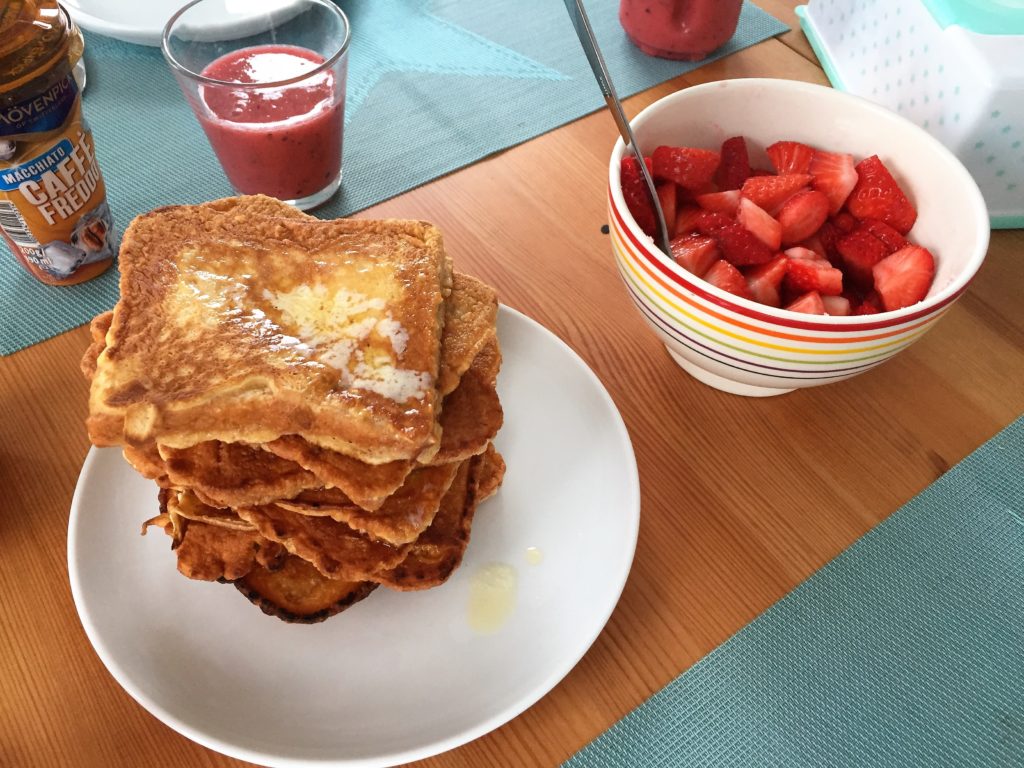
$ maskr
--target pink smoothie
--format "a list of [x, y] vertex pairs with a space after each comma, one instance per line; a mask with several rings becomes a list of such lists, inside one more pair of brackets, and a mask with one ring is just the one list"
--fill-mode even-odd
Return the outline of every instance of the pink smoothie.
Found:
[[[200, 87], [200, 96], [209, 110], [199, 110], [200, 122], [233, 187], [243, 194], [262, 193], [286, 200], [306, 197], [322, 190], [339, 174], [341, 166], [344, 93], [336, 93], [334, 73], [329, 69], [293, 84], [273, 88], [245, 89], [207, 85]], [[265, 45], [238, 50], [215, 60], [202, 71], [203, 76], [233, 83], [273, 82], [289, 79], [313, 70], [324, 61], [322, 56], [305, 48], [279, 45]]]
[[722, 45], [734, 34], [743, 0], [620, 0], [620, 22], [630, 39], [646, 54], [670, 59], [700, 60]]

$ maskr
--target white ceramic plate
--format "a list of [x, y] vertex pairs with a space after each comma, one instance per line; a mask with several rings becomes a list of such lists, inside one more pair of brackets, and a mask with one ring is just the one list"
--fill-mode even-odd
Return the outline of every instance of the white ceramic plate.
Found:
[[[168, 20], [189, 0], [144, 0], [133, 2], [122, 0], [62, 0], [63, 4], [80, 27], [95, 33], [136, 44], [159, 47], [164, 27]], [[280, 20], [283, 13], [286, 17], [297, 4], [292, 0], [225, 0], [226, 10], [230, 12], [230, 18], [211, 14], [208, 18], [208, 26], [223, 25], [227, 20], [236, 26], [241, 19], [250, 17], [258, 23], [272, 18]]]
[[63, 4], [77, 24], [83, 29], [127, 42], [151, 46], [159, 46], [164, 25], [177, 10], [186, 4], [187, 0], [145, 0], [141, 2], [126, 2], [122, 0], [63, 0]]
[[[478, 510], [464, 564], [444, 586], [423, 592], [399, 593], [381, 589], [343, 613], [318, 625], [290, 625], [262, 614], [231, 586], [187, 580], [177, 573], [167, 537], [157, 530], [140, 538], [140, 523], [156, 512], [156, 487], [132, 471], [116, 449], [92, 450], [86, 460], [72, 504], [68, 546], [70, 584], [83, 626], [101, 659], [124, 689], [165, 724], [207, 747], [243, 760], [274, 766], [386, 766], [422, 758], [459, 746], [496, 728], [536, 702], [568, 673], [599, 635], [619, 597], [632, 563], [639, 522], [639, 478], [629, 438], [617, 409], [596, 377], [574, 352], [539, 324], [502, 306], [497, 323], [504, 359], [498, 383], [506, 419], [496, 443], [509, 465], [503, 488]], [[499, 630], [483, 635], [469, 626], [469, 594], [475, 576], [496, 562], [512, 567], [518, 583], [514, 610]], [[541, 562], [533, 563], [529, 548], [540, 550]]]

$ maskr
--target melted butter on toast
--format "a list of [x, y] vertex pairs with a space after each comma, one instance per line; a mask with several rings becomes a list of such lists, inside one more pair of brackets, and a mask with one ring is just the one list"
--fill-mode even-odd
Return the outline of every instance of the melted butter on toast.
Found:
[[313, 285], [300, 285], [289, 291], [264, 291], [264, 297], [279, 312], [283, 326], [294, 330], [299, 340], [316, 353], [320, 361], [338, 370], [342, 386], [371, 391], [400, 403], [423, 396], [433, 383], [429, 373], [401, 368], [397, 363], [408, 343], [408, 331], [387, 311], [388, 302], [380, 296], [373, 297], [345, 288], [331, 290], [321, 282]]
[[[336, 390], [362, 389], [401, 403], [423, 397], [435, 384], [430, 373], [403, 367], [400, 362], [409, 342], [409, 332], [388, 308], [400, 300], [404, 288], [388, 264], [376, 263], [355, 255], [339, 276], [336, 263], [328, 274], [316, 269], [316, 260], [304, 271], [285, 282], [290, 286], [277, 289], [282, 279], [278, 274], [273, 290], [258, 278], [260, 252], [251, 250], [252, 263], [230, 275], [217, 270], [217, 249], [209, 247], [187, 249], [178, 256], [181, 276], [171, 301], [175, 305], [173, 315], [184, 327], [231, 328], [248, 340], [258, 340], [268, 363], [281, 368], [329, 369], [337, 377]], [[231, 244], [231, 259], [236, 268], [244, 246]]]

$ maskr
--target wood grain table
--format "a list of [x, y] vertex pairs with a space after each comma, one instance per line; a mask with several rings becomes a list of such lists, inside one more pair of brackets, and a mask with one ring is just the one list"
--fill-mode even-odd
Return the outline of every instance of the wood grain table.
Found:
[[[435, 767], [552, 766], [561, 762], [742, 627], [1024, 411], [1024, 231], [994, 233], [988, 258], [974, 284], [932, 332], [897, 358], [851, 381], [768, 399], [743, 399], [702, 386], [677, 368], [626, 297], [604, 233], [606, 166], [616, 129], [607, 113], [597, 113], [368, 210], [361, 215], [426, 218], [439, 224], [458, 266], [498, 287], [502, 301], [535, 318], [565, 340], [596, 371], [620, 409], [634, 443], [642, 487], [642, 522], [634, 566], [618, 608], [589, 653], [553, 691], [515, 720], [471, 744], [421, 763]], [[70, 500], [88, 445], [84, 429], [87, 389], [77, 367], [89, 334], [82, 327], [0, 361], [0, 767], [243, 766], [192, 743], [151, 717], [118, 686], [95, 655], [79, 623], [68, 586], [65, 545]], [[726, 78], [764, 76], [828, 83], [798, 29], [628, 99], [628, 114], [681, 87]], [[793, 25], [792, 1], [760, 0], [766, 9]]]

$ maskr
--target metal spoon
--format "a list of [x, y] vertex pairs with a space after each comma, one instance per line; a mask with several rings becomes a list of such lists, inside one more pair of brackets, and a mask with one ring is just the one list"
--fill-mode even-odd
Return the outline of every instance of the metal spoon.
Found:
[[616, 93], [599, 47], [588, 19], [582, 0], [563, 0], [592, 70], [623, 139], [636, 157], [652, 203], [657, 223], [657, 244], [668, 257], [671, 253], [668, 232], [664, 216], [654, 183]]

